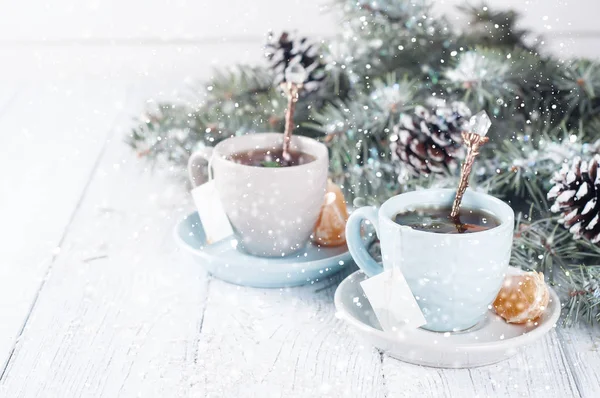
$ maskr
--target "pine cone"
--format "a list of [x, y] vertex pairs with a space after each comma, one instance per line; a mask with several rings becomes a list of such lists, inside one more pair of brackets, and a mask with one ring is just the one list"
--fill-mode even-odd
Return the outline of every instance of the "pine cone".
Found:
[[289, 32], [283, 32], [277, 40], [272, 33], [269, 32], [268, 41], [265, 47], [266, 52], [265, 54], [275, 75], [274, 84], [278, 85], [286, 81], [285, 72], [289, 66], [299, 64], [304, 68], [307, 76], [303, 86], [303, 92], [311, 92], [317, 90], [320, 86], [325, 77], [325, 66], [318, 52], [318, 45], [311, 43], [307, 38], [303, 37], [294, 38]]
[[593, 243], [600, 243], [600, 225], [599, 221], [600, 207], [600, 176], [598, 172], [598, 165], [600, 161], [600, 155], [595, 155], [590, 162], [582, 161], [580, 157], [575, 158], [571, 166], [564, 164], [551, 180], [555, 184], [547, 194], [547, 198], [555, 201], [550, 210], [555, 213], [562, 213], [559, 221], [577, 238], [585, 237]]
[[465, 128], [471, 113], [468, 107], [463, 102], [455, 102], [450, 105], [439, 106], [433, 114], [422, 106], [417, 106], [413, 115], [402, 114], [399, 122], [393, 129], [393, 133], [390, 138], [393, 159], [399, 160], [407, 165], [410, 171], [415, 175], [435, 173], [442, 173], [455, 170], [464, 156], [461, 133]]

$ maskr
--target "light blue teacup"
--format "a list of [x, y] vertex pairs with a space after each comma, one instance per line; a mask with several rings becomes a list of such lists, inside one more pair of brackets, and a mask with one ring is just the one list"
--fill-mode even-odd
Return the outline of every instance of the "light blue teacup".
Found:
[[[509, 264], [514, 224], [514, 213], [509, 205], [487, 194], [466, 190], [461, 207], [483, 210], [492, 214], [501, 222], [499, 226], [483, 231], [466, 234], [442, 234], [420, 231], [396, 223], [392, 220], [397, 213], [413, 209], [436, 206], [451, 207], [455, 194], [455, 189], [431, 189], [401, 194], [388, 200], [378, 209], [374, 207], [363, 207], [354, 211], [347, 222], [346, 234], [349, 251], [360, 268], [370, 277], [388, 269], [396, 267], [400, 269], [418, 302], [427, 322], [423, 328], [436, 332], [458, 331], [471, 328], [483, 319], [500, 288]], [[374, 226], [381, 243], [383, 268], [368, 253], [361, 238], [361, 224], [362, 220], [369, 220]]]

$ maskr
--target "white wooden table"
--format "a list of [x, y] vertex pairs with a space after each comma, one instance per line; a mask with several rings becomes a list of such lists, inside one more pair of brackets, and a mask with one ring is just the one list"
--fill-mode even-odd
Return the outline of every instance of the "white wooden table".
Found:
[[157, 85], [131, 83], [127, 80], [97, 78], [70, 82], [3, 82], [0, 92], [0, 371], [0, 397], [70, 397], [466, 397], [510, 396], [547, 397], [600, 397], [600, 328], [558, 329], [511, 359], [493, 366], [464, 370], [446, 370], [420, 367], [400, 362], [362, 343], [335, 315], [333, 296], [336, 285], [348, 272], [318, 284], [297, 288], [268, 290], [237, 287], [212, 278], [176, 246], [172, 235], [173, 225], [193, 208], [184, 184], [169, 170], [151, 170], [144, 159], [138, 159], [122, 141], [133, 118], [144, 107], [144, 99], [160, 91]]

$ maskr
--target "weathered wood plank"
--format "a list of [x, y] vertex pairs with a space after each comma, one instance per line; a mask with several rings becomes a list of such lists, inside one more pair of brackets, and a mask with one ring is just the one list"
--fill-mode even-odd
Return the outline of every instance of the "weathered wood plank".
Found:
[[564, 353], [571, 368], [576, 385], [582, 396], [587, 397], [596, 397], [600, 396], [600, 329], [597, 324], [592, 326], [588, 325], [582, 324], [576, 327], [559, 329], [558, 333]]
[[542, 339], [508, 360], [493, 365], [469, 369], [435, 369], [406, 364], [384, 355], [383, 368], [390, 397], [408, 397], [417, 395], [427, 397], [489, 397], [493, 396], [512, 397], [571, 397], [580, 395], [572, 373], [567, 362], [568, 358], [563, 354], [556, 332], [552, 331]]
[[13, 102], [6, 106], [5, 113], [0, 119], [0, 130], [4, 136], [0, 151], [0, 234], [3, 243], [0, 247], [0, 313], [2, 317], [0, 324], [0, 370], [4, 366], [52, 260], [59, 251], [60, 242], [89, 180], [91, 172], [115, 121], [126, 95], [127, 86], [109, 87], [103, 83], [95, 84], [79, 84], [74, 82], [67, 87], [60, 88], [49, 83], [32, 85], [19, 91]]
[[201, 327], [206, 280], [204, 271], [178, 253], [172, 235], [174, 223], [190, 209], [181, 183], [162, 172], [151, 173], [143, 160], [137, 159], [118, 134], [110, 143], [70, 227], [47, 280], [0, 383], [0, 396], [21, 397], [87, 397], [182, 396], [189, 388], [189, 381], [194, 375], [194, 358]]
[[384, 383], [379, 352], [359, 342], [335, 316], [333, 293], [342, 275], [338, 275], [327, 281], [303, 287], [273, 290], [242, 288], [216, 280], [211, 280], [202, 331], [202, 337], [199, 341], [197, 356], [197, 380], [192, 391], [192, 396], [255, 397], [304, 397], [315, 396], [338, 397], [384, 397]]
[[0, 119], [9, 111], [11, 105], [15, 102], [18, 92], [22, 88], [20, 84], [12, 81], [0, 81]]

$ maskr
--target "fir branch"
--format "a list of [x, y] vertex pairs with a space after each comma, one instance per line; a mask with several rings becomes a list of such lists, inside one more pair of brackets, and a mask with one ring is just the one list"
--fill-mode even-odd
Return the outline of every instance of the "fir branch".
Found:
[[198, 118], [194, 109], [189, 106], [181, 104], [157, 103], [154, 108], [150, 109], [141, 117], [137, 126], [133, 128], [131, 133], [126, 142], [137, 151], [138, 155], [153, 159], [161, 157], [168, 161], [182, 165], [187, 162], [188, 154], [197, 143], [210, 141], [211, 135], [205, 134], [207, 128]]
[[469, 29], [461, 34], [460, 42], [466, 47], [471, 48], [475, 46], [518, 48], [530, 50], [536, 48], [526, 43], [526, 38], [532, 32], [516, 27], [521, 16], [513, 10], [499, 10], [491, 9], [484, 1], [477, 6], [469, 4], [458, 6], [458, 9], [464, 13], [469, 19]]
[[[532, 222], [518, 221], [513, 246], [511, 264], [526, 270], [533, 270], [544, 273], [547, 280], [557, 291], [566, 307], [564, 325], [570, 325], [584, 318], [587, 322], [600, 321], [600, 309], [598, 305], [600, 294], [598, 283], [600, 275], [600, 247], [584, 239], [574, 240], [571, 234], [557, 223], [557, 218], [552, 216], [544, 216]], [[527, 219], [531, 220], [531, 213]], [[537, 211], [544, 212], [543, 208]]]
[[419, 93], [420, 88], [417, 81], [406, 79], [398, 80], [395, 73], [389, 73], [384, 78], [375, 80], [370, 91], [357, 91], [343, 101], [339, 100], [332, 102], [321, 108], [317, 108], [313, 113], [311, 127], [325, 134], [338, 133], [348, 133], [352, 135], [352, 131], [367, 132], [372, 135], [386, 139], [392, 125], [398, 122], [399, 114], [414, 107], [416, 97]]
[[393, 23], [414, 21], [419, 14], [423, 15], [427, 15], [431, 8], [432, 4], [428, 1], [413, 2], [390, 0], [382, 0], [375, 2], [368, 0], [349, 1], [345, 0], [339, 2], [347, 6], [345, 10], [350, 14], [359, 10], [373, 16], [380, 16], [384, 18], [389, 22]]
[[574, 324], [581, 320], [589, 323], [600, 322], [600, 265], [582, 265], [564, 274], [568, 277], [569, 288], [566, 317], [565, 318], [565, 324], [570, 325]]
[[539, 134], [535, 138], [530, 135], [518, 135], [503, 141], [499, 148], [490, 149], [497, 155], [494, 157], [488, 156], [483, 165], [483, 169], [479, 171], [479, 179], [491, 192], [513, 199], [526, 200], [529, 204], [533, 203], [537, 206], [547, 206], [546, 195], [551, 186], [551, 178], [561, 167], [563, 163], [568, 162], [576, 156], [588, 157], [600, 152], [600, 140], [593, 143], [587, 143], [583, 142], [580, 135], [567, 131], [563, 128], [556, 128]]
[[459, 54], [455, 62], [443, 72], [443, 79], [440, 84], [452, 95], [463, 95], [462, 99], [473, 109], [493, 109], [492, 113], [495, 117], [502, 113], [509, 113], [514, 118], [515, 109], [521, 108], [525, 91], [521, 85], [522, 81], [528, 78], [523, 74], [535, 66], [527, 64], [528, 59], [523, 52], [515, 53], [514, 59], [512, 54], [496, 48], [476, 48], [476, 49]]
[[576, 121], [583, 121], [596, 115], [600, 109], [600, 63], [584, 59], [571, 60], [567, 65], [558, 70], [559, 75], [556, 79], [556, 83], [557, 95], [563, 97], [563, 101], [561, 105], [558, 109], [563, 115], [563, 120], [567, 121], [571, 124]]
[[362, 141], [355, 142], [351, 136], [334, 132], [325, 137], [325, 141], [330, 148], [330, 176], [344, 191], [348, 200], [356, 205], [373, 204], [381, 204], [390, 197], [398, 193], [399, 187], [395, 168], [387, 162], [379, 160], [370, 154], [371, 148]]
[[446, 21], [441, 18], [432, 18], [430, 1], [413, 2], [404, 0], [379, 2], [347, 0], [335, 0], [344, 13], [342, 24], [344, 31], [344, 40], [340, 43], [342, 56], [340, 62], [348, 67], [357, 83], [366, 84], [370, 79], [379, 78], [390, 72], [426, 77], [430, 72], [434, 85], [437, 81], [436, 67], [445, 54], [450, 52], [449, 46], [455, 39]]
[[241, 102], [245, 102], [260, 94], [268, 93], [274, 89], [272, 82], [273, 78], [271, 74], [266, 69], [252, 66], [238, 66], [222, 70], [216, 70], [212, 78], [205, 84], [206, 106], [210, 107], [215, 105], [224, 101], [233, 100]]

